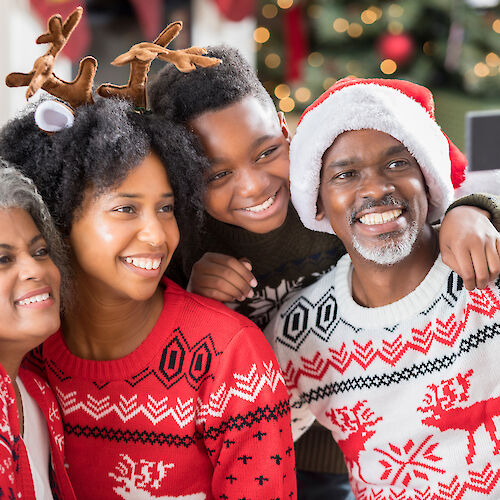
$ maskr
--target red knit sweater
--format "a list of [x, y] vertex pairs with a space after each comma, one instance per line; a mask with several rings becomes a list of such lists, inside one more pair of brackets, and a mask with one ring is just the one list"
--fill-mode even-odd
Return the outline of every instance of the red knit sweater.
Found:
[[56, 393], [63, 415], [69, 476], [78, 498], [107, 499], [250, 499], [254, 500], [295, 498], [294, 460], [288, 396], [275, 356], [260, 330], [250, 321], [216, 302], [188, 293], [167, 279], [162, 314], [148, 337], [134, 352], [123, 358], [111, 361], [88, 361], [72, 355], [65, 345], [61, 331], [46, 341], [40, 353], [50, 384]]
[[[35, 500], [35, 494], [30, 465], [25, 445], [20, 435], [19, 421], [13, 384], [3, 367], [0, 364], [0, 498], [11, 499]], [[51, 467], [49, 474], [54, 499], [71, 500], [75, 498], [74, 494], [66, 473], [64, 463], [64, 444], [62, 424], [56, 399], [48, 386], [41, 378], [30, 371], [20, 367], [19, 376], [28, 392], [38, 405], [46, 419], [48, 427], [51, 452]]]

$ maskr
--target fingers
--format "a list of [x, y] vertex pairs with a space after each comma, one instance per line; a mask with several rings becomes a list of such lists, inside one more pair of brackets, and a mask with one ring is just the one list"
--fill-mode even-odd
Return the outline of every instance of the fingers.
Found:
[[443, 249], [442, 256], [443, 262], [451, 268], [461, 276], [464, 282], [464, 286], [469, 290], [486, 288], [488, 284], [498, 278], [500, 271], [500, 238], [496, 237], [487, 240], [485, 244], [475, 244], [470, 246], [470, 248], [455, 249], [455, 253], [452, 253], [451, 249]]
[[474, 270], [473, 262], [469, 251], [465, 248], [456, 250], [454, 253], [449, 248], [442, 251], [442, 260], [447, 265], [461, 277], [467, 290], [473, 290], [476, 286], [476, 276]]
[[251, 272], [251, 264], [246, 260], [238, 260], [232, 257], [226, 255], [215, 253], [206, 253], [193, 267], [190, 280], [187, 290], [224, 302], [236, 300], [244, 300], [253, 296], [253, 287], [257, 285], [257, 281]]

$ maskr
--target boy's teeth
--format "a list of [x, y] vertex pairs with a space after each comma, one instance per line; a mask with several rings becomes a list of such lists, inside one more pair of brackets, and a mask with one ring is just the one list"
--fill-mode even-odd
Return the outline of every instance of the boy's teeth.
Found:
[[380, 213], [371, 213], [367, 214], [359, 219], [360, 222], [367, 225], [373, 225], [386, 223], [395, 220], [402, 213], [402, 209], [391, 210], [386, 212]]
[[37, 302], [42, 302], [48, 299], [50, 295], [48, 294], [50, 293], [45, 293], [38, 295], [27, 298], [18, 302], [19, 305], [26, 305]]
[[155, 270], [159, 268], [162, 259], [133, 258], [131, 257], [126, 257], [125, 260], [127, 263], [131, 264], [136, 267], [143, 269], [151, 270], [151, 269]]
[[262, 204], [250, 207], [245, 208], [245, 210], [253, 212], [259, 212], [265, 210], [270, 207], [273, 203], [277, 195], [273, 195], [265, 201]]

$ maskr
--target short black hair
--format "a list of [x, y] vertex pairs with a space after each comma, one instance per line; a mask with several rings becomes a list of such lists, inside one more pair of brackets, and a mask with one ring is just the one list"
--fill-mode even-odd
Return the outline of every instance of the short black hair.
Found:
[[207, 47], [208, 56], [218, 58], [222, 60], [221, 64], [215, 67], [207, 68], [199, 68], [189, 73], [181, 73], [172, 65], [165, 66], [149, 84], [149, 97], [152, 111], [162, 116], [180, 123], [185, 123], [207, 111], [217, 110], [239, 101], [248, 96], [252, 96], [276, 111], [273, 101], [259, 80], [255, 71], [237, 49], [223, 45]]
[[206, 162], [193, 135], [184, 127], [149, 114], [137, 114], [129, 102], [117, 99], [97, 98], [96, 103], [76, 108], [73, 126], [52, 134], [41, 131], [35, 123], [33, 111], [10, 121], [0, 132], [0, 156], [17, 166], [25, 175], [33, 180], [47, 205], [57, 227], [64, 237], [69, 235], [74, 218], [82, 204], [85, 188], [92, 187], [98, 194], [121, 183], [129, 173], [152, 151], [158, 155], [165, 167], [176, 196], [176, 217], [182, 232], [193, 232], [193, 217], [201, 218], [203, 210], [201, 187]]

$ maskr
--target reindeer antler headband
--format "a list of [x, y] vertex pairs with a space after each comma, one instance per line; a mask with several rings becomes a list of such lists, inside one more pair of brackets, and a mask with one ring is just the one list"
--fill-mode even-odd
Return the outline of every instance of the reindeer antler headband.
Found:
[[[93, 103], [92, 87], [97, 67], [97, 60], [89, 55], [81, 61], [77, 77], [71, 82], [66, 82], [55, 75], [53, 69], [55, 60], [79, 22], [83, 12], [82, 7], [77, 7], [63, 23], [60, 14], [53, 15], [48, 21], [48, 32], [40, 35], [36, 41], [37, 44], [50, 43], [50, 47], [45, 54], [36, 60], [30, 73], [10, 73], [6, 78], [6, 84], [10, 87], [28, 86], [26, 97], [28, 99], [41, 88], [75, 108], [81, 105]], [[146, 108], [146, 89], [147, 75], [152, 62], [156, 57], [172, 63], [182, 72], [194, 71], [197, 66], [208, 67], [218, 65], [221, 60], [205, 56], [206, 50], [197, 46], [179, 50], [172, 50], [165, 48], [178, 34], [182, 28], [182, 23], [178, 20], [166, 27], [153, 43], [143, 42], [135, 45], [127, 52], [117, 57], [111, 64], [118, 65], [131, 64], [129, 83], [123, 86], [103, 84], [96, 90], [101, 97], [120, 97], [130, 101], [140, 108]], [[46, 101], [38, 107], [35, 117], [40, 128], [49, 132], [53, 132], [72, 125], [73, 121], [72, 113], [65, 107], [55, 109], [53, 101]], [[58, 114], [60, 118], [53, 123], [46, 123], [42, 117], [39, 122], [36, 115], [42, 107], [53, 115]]]
[[180, 50], [172, 50], [165, 48], [179, 33], [182, 28], [182, 22], [176, 21], [167, 26], [152, 43], [144, 42], [134, 45], [125, 53], [117, 57], [111, 64], [118, 66], [130, 64], [130, 75], [127, 85], [119, 86], [107, 83], [100, 86], [96, 91], [103, 97], [111, 97], [116, 96], [125, 98], [133, 102], [139, 108], [147, 108], [146, 85], [147, 77], [152, 61], [157, 57], [162, 60], [173, 63], [180, 72], [189, 72], [195, 70], [197, 66], [204, 67], [211, 67], [217, 65], [221, 62], [219, 59], [205, 56], [206, 50], [200, 47], [192, 47]]

